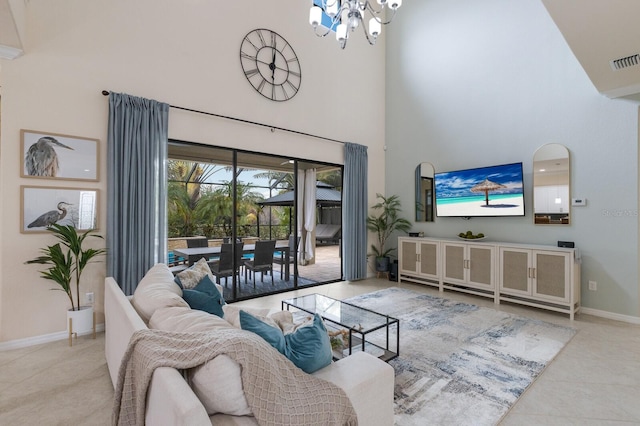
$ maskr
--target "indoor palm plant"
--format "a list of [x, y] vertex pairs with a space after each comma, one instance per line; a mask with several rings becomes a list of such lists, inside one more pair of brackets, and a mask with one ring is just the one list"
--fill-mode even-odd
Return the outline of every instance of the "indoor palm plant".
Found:
[[386, 197], [378, 193], [376, 198], [380, 201], [371, 208], [379, 213], [369, 215], [367, 219], [367, 226], [368, 230], [375, 233], [377, 238], [377, 244], [371, 244], [372, 253], [376, 259], [376, 271], [387, 271], [389, 264], [389, 255], [395, 248], [386, 248], [386, 244], [393, 232], [398, 231], [407, 232], [411, 227], [411, 223], [406, 219], [399, 217], [401, 210], [400, 202], [397, 195]]
[[[82, 272], [92, 259], [106, 253], [106, 249], [83, 248], [83, 244], [88, 237], [103, 238], [92, 231], [91, 229], [80, 234], [74, 226], [54, 224], [48, 228], [58, 240], [56, 244], [47, 246], [41, 249], [41, 256], [24, 263], [31, 264], [39, 264], [48, 265], [47, 269], [41, 271], [41, 277], [53, 281], [61, 287], [56, 290], [63, 290], [68, 297], [71, 305], [69, 312], [80, 311], [80, 283]], [[91, 309], [91, 313], [87, 315], [93, 316], [92, 307], [83, 307], [81, 308], [87, 310]], [[86, 331], [74, 326], [76, 332]], [[73, 293], [73, 287], [75, 287], [75, 301]]]

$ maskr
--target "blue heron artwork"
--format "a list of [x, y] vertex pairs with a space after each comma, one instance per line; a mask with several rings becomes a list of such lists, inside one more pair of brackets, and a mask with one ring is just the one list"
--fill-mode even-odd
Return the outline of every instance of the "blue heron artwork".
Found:
[[59, 202], [57, 205], [57, 210], [52, 210], [45, 213], [41, 215], [33, 221], [27, 226], [28, 228], [41, 227], [48, 227], [65, 218], [68, 211], [67, 207], [72, 205], [65, 202]]
[[98, 199], [98, 190], [91, 188], [82, 189], [78, 188], [47, 187], [31, 186], [22, 186], [22, 205], [21, 233], [30, 233], [47, 232], [48, 228], [55, 224], [74, 227], [79, 230], [95, 229], [97, 225]]
[[99, 181], [98, 167], [99, 143], [98, 139], [83, 138], [54, 133], [45, 133], [26, 130], [21, 130], [23, 162], [21, 176], [31, 178], [58, 179], [72, 179], [94, 181]]
[[55, 148], [58, 147], [72, 150], [74, 149], [59, 142], [58, 140], [50, 136], [40, 137], [38, 141], [30, 146], [25, 157], [25, 169], [28, 175], [35, 176], [39, 176], [56, 177], [59, 169], [59, 162], [58, 155]]

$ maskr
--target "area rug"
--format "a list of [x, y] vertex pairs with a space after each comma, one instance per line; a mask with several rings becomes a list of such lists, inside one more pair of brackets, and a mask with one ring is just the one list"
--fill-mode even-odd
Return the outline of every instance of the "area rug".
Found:
[[[395, 369], [395, 422], [396, 426], [427, 425], [496, 425], [519, 397], [576, 333], [574, 329], [477, 306], [397, 288], [390, 288], [346, 299], [351, 303], [398, 318], [400, 322], [400, 356], [389, 362]], [[382, 335], [372, 335], [372, 339], [383, 339]], [[395, 334], [390, 341], [395, 342]]]

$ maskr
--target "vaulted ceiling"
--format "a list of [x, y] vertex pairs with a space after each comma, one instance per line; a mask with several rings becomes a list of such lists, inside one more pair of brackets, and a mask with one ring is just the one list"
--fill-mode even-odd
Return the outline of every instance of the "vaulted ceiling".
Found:
[[597, 90], [608, 97], [612, 98], [637, 96], [640, 92], [640, 1], [636, 0], [541, 0], [571, 49]]
[[[571, 49], [598, 91], [611, 98], [626, 97], [640, 101], [640, 23], [640, 0], [541, 0]], [[24, 9], [28, 0], [0, 0], [0, 57], [11, 59], [22, 54], [23, 44], [20, 36], [24, 31]]]
[[0, 0], [0, 58], [11, 59], [21, 55], [23, 47], [20, 36], [20, 32], [24, 26], [19, 25], [24, 21], [23, 15], [25, 4], [25, 0]]

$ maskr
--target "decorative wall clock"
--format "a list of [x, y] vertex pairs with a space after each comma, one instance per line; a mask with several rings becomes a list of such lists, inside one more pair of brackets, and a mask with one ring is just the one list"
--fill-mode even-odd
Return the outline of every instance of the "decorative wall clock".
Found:
[[245, 76], [256, 91], [265, 97], [274, 101], [285, 101], [290, 99], [298, 92], [301, 82], [301, 67], [296, 54], [291, 45], [281, 36], [275, 32], [267, 29], [254, 29], [244, 37], [240, 49], [240, 60]]

